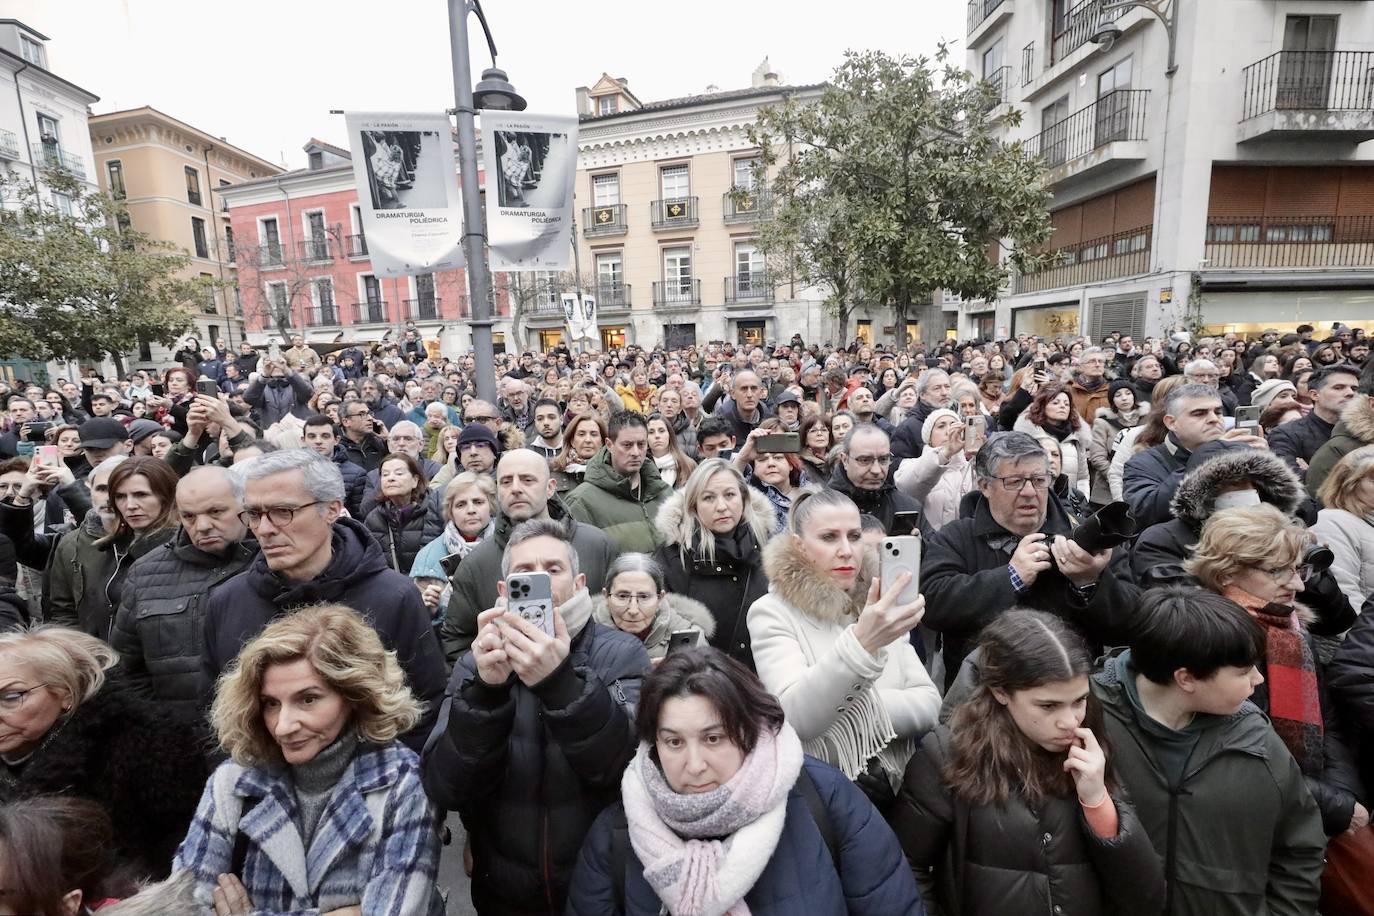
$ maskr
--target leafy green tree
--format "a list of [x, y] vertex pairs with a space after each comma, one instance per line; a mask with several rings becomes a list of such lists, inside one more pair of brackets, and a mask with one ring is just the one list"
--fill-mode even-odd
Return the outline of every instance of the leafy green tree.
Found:
[[92, 193], [66, 173], [53, 170], [44, 174], [44, 184], [70, 201], [70, 214], [41, 199], [29, 179], [14, 174], [0, 183], [0, 196], [10, 204], [0, 220], [0, 338], [4, 351], [30, 359], [99, 361], [109, 353], [122, 375], [123, 355], [144, 342], [171, 345], [192, 326], [193, 308], [210, 295], [208, 282], [179, 277], [191, 258], [173, 246], [130, 229], [124, 205], [101, 193]]
[[1019, 123], [1019, 112], [997, 107], [997, 90], [950, 63], [943, 43], [934, 58], [891, 57], [880, 52], [849, 52], [822, 94], [813, 100], [793, 99], [762, 111], [751, 134], [771, 178], [772, 218], [761, 222], [759, 244], [775, 272], [826, 289], [845, 339], [850, 310], [861, 301], [893, 307], [900, 337], [913, 307], [931, 307], [921, 326], [929, 343], [943, 336], [938, 307], [930, 305], [936, 290], [952, 290], [964, 298], [994, 300], [1007, 283], [1010, 269], [1029, 270], [1045, 262], [1035, 251], [1049, 239], [1048, 192], [1041, 163], [1025, 154], [1020, 143], [1003, 143], [1002, 128]]

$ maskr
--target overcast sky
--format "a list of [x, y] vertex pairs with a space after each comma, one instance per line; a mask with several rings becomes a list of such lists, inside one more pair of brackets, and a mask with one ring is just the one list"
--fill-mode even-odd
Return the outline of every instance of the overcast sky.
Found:
[[[100, 96], [96, 113], [150, 105], [266, 159], [296, 167], [304, 166], [303, 144], [312, 136], [342, 145], [346, 137], [342, 117], [329, 114], [330, 109], [426, 111], [454, 105], [445, 0], [221, 0], [0, 0], [0, 14], [24, 21], [49, 37], [49, 64], [56, 73]], [[712, 84], [722, 89], [744, 88], [764, 55], [787, 83], [805, 83], [826, 80], [847, 50], [879, 49], [893, 54], [933, 54], [939, 39], [949, 39], [961, 64], [966, 0], [844, 0], [701, 0], [680, 6], [655, 0], [489, 0], [484, 7], [499, 51], [499, 62], [534, 112], [574, 113], [574, 87], [593, 84], [603, 71], [628, 79], [631, 90], [644, 102], [702, 92]], [[471, 18], [474, 82], [489, 60], [475, 16]]]

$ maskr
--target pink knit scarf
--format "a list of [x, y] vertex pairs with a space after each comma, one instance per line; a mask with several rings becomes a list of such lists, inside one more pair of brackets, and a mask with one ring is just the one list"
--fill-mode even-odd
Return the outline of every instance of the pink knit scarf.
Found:
[[750, 916], [744, 898], [771, 859], [785, 823], [787, 797], [799, 774], [803, 758], [801, 743], [791, 726], [784, 724], [776, 735], [764, 728], [756, 745], [733, 777], [724, 785], [702, 794], [679, 794], [671, 788], [650, 753], [651, 745], [642, 743], [621, 784], [631, 844], [644, 867], [644, 875], [673, 916]]

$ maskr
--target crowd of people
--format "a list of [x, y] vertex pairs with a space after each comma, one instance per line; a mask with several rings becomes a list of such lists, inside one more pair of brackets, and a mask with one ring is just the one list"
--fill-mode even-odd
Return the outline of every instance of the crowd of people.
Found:
[[[440, 857], [460, 855], [479, 914], [553, 914], [1301, 914], [1345, 912], [1344, 890], [1374, 876], [1374, 612], [1374, 441], [1374, 366], [1363, 331], [1338, 324], [1320, 341], [1308, 325], [1286, 334], [992, 340], [899, 348], [803, 342], [500, 355], [494, 403], [480, 398], [473, 354], [447, 358], [410, 328], [399, 342], [320, 353], [300, 338], [267, 349], [185, 340], [170, 368], [0, 387], [0, 914], [443, 914]], [[550, 586], [543, 622], [510, 606], [533, 576]], [[920, 562], [881, 572], [894, 546], [916, 544]]]

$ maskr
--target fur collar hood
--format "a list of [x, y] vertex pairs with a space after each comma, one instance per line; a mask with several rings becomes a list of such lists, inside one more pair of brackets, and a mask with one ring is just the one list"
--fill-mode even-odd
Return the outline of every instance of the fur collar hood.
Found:
[[769, 590], [802, 613], [821, 623], [840, 624], [857, 617], [864, 607], [869, 587], [878, 570], [877, 552], [871, 548], [863, 549], [858, 578], [850, 589], [844, 590], [818, 575], [805, 556], [798, 540], [787, 531], [769, 541], [763, 552], [763, 564], [769, 583]]
[[[649, 637], [645, 640], [646, 644], [655, 644], [660, 640], [666, 644], [669, 635], [676, 630], [683, 629], [682, 623], [690, 624], [701, 630], [707, 639], [714, 636], [716, 628], [715, 617], [704, 604], [687, 596], [675, 593], [665, 593], [658, 612], [650, 628]], [[599, 593], [594, 597], [593, 618], [596, 622], [613, 629], [617, 629], [603, 593]]]
[[1362, 394], [1358, 394], [1342, 412], [1340, 423], [1349, 434], [1367, 444], [1374, 443], [1374, 405], [1371, 405], [1369, 396]]
[[1200, 530], [1205, 521], [1213, 514], [1220, 487], [1246, 478], [1252, 482], [1263, 503], [1273, 505], [1286, 515], [1294, 515], [1305, 495], [1301, 481], [1282, 459], [1271, 452], [1257, 449], [1230, 449], [1205, 462], [1186, 475], [1180, 483], [1170, 504], [1173, 514], [1195, 530]]
[[[743, 493], [745, 503], [743, 520], [752, 527], [760, 543], [765, 543], [776, 526], [776, 514], [768, 497], [756, 487], [744, 486]], [[661, 505], [654, 524], [665, 545], [678, 545], [680, 540], [680, 527], [687, 509], [684, 490], [676, 490]]]

